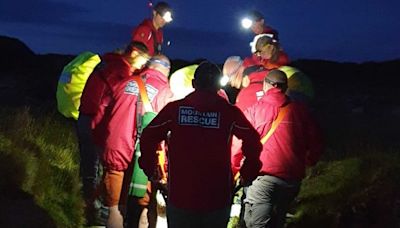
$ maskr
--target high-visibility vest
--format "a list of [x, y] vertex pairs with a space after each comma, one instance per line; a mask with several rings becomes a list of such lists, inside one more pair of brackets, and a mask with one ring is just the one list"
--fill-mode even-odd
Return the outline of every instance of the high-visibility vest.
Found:
[[85, 85], [87, 80], [94, 69], [101, 61], [100, 56], [91, 52], [83, 52], [76, 57], [68, 64], [64, 67], [59, 79], [56, 92], [57, 106], [59, 112], [63, 115], [68, 118], [73, 118], [77, 121], [79, 114], [80, 99]]

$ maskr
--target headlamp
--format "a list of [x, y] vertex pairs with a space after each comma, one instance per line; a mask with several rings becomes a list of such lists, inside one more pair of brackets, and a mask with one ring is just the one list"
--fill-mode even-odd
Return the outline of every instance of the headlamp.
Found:
[[227, 85], [230, 79], [227, 75], [223, 75], [220, 80], [220, 84], [222, 87]]
[[253, 21], [250, 19], [246, 17], [247, 18], [243, 18], [241, 22], [243, 28], [248, 29], [253, 25]]
[[166, 68], [170, 69], [170, 64], [167, 62], [162, 60], [156, 59], [150, 59], [149, 62], [152, 63], [156, 63], [161, 65]]
[[165, 21], [166, 22], [168, 23], [172, 21], [173, 20], [172, 17], [172, 13], [170, 11], [166, 11], [162, 16], [162, 17]]

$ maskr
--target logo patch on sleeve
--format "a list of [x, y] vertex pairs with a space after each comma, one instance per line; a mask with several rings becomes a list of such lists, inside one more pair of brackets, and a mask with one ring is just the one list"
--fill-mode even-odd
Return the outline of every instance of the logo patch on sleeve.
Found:
[[139, 89], [137, 83], [134, 81], [129, 81], [126, 86], [124, 92], [125, 94], [136, 95], [136, 97], [139, 93]]
[[158, 93], [158, 90], [156, 88], [149, 84], [147, 84], [145, 85], [146, 89], [150, 102], [152, 102], [155, 97]]
[[219, 128], [220, 124], [220, 113], [218, 112], [200, 112], [194, 109], [193, 107], [181, 106], [179, 109], [178, 124], [181, 125], [192, 126], [196, 126], [206, 128]]

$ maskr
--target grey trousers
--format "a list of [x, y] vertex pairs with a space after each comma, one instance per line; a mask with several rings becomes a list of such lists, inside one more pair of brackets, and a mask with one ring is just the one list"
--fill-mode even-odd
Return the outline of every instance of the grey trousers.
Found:
[[301, 181], [286, 181], [273, 176], [264, 175], [256, 178], [248, 188], [246, 197], [244, 201], [245, 207], [244, 219], [247, 227], [250, 228], [257, 228], [272, 227], [280, 228], [284, 227], [288, 205], [292, 202], [299, 192]]

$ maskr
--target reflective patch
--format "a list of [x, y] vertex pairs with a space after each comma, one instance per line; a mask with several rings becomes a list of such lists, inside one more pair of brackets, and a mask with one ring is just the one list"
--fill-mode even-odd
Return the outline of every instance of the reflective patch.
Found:
[[194, 109], [193, 107], [181, 106], [180, 108], [179, 106], [178, 123], [180, 125], [195, 126], [206, 128], [219, 128], [220, 122], [220, 113], [218, 112], [200, 112]]
[[129, 81], [126, 86], [124, 92], [126, 94], [134, 95], [138, 96], [139, 92], [139, 88], [136, 82], [134, 81]]
[[154, 87], [148, 84], [145, 85], [149, 100], [150, 100], [151, 103], [155, 97], [158, 93], [158, 90]]
[[256, 92], [257, 101], [258, 99], [259, 101], [264, 94], [264, 92], [263, 91], [260, 91]]
[[71, 73], [69, 72], [63, 72], [60, 77], [59, 80], [60, 83], [64, 83], [66, 84], [71, 82]]

